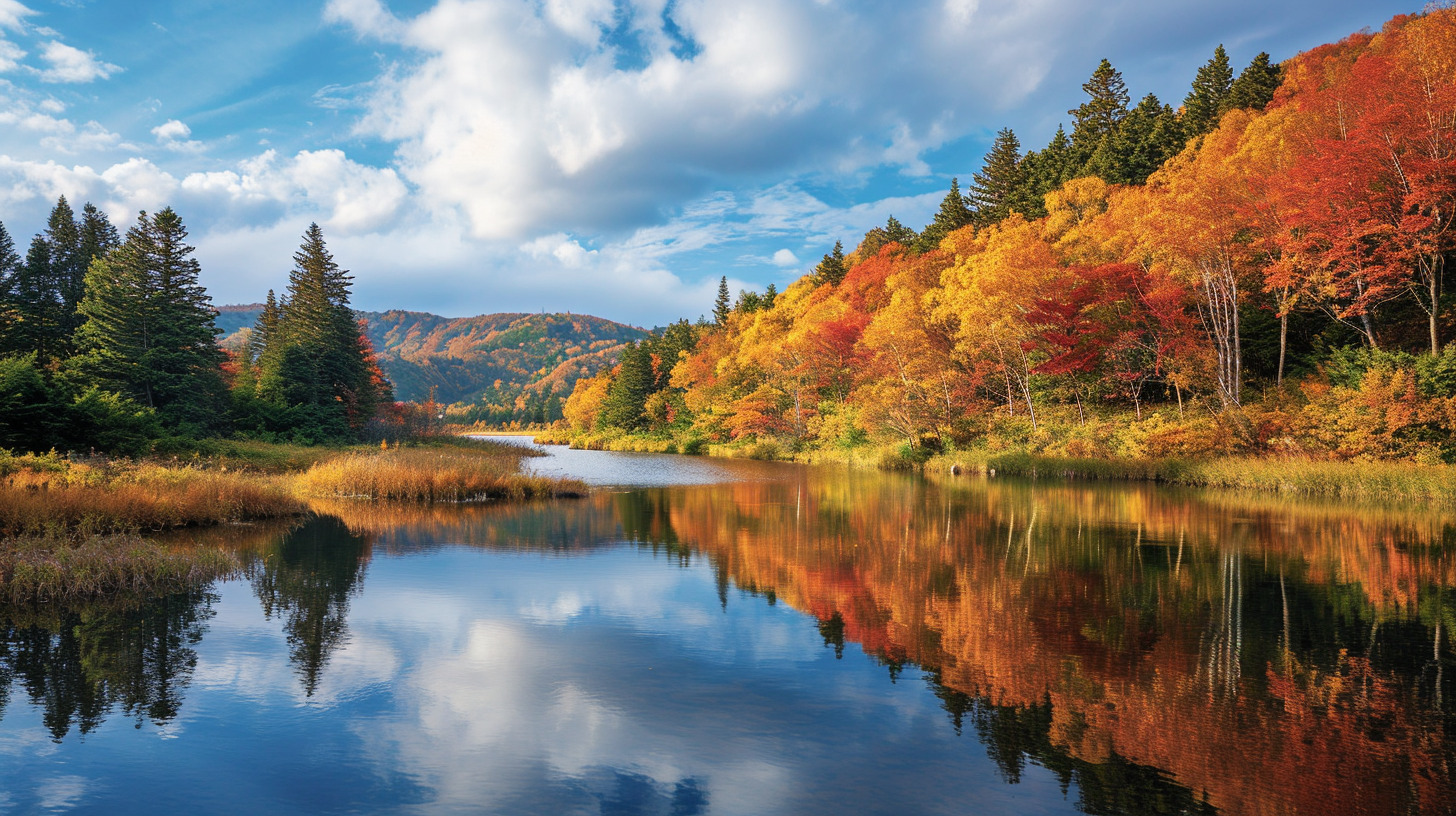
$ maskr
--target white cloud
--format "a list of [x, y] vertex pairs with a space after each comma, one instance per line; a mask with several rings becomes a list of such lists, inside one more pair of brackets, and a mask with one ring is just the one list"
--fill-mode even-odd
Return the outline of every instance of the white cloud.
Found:
[[95, 55], [57, 41], [52, 41], [42, 46], [41, 57], [50, 67], [39, 73], [43, 81], [57, 83], [85, 83], [108, 78], [122, 69], [118, 66], [98, 60]]
[[329, 0], [324, 11], [325, 22], [348, 24], [361, 34], [383, 40], [393, 40], [399, 37], [403, 29], [402, 23], [377, 0]]
[[26, 52], [12, 42], [0, 37], [0, 73], [12, 71], [20, 65], [19, 61], [26, 56]]
[[170, 142], [189, 138], [192, 130], [184, 123], [178, 120], [173, 119], [151, 129], [151, 133], [161, 142]]
[[796, 266], [800, 264], [799, 260], [793, 252], [785, 248], [775, 252], [771, 259], [773, 264], [780, 267], [787, 268]]
[[14, 0], [0, 0], [0, 29], [10, 29], [18, 32], [24, 30], [24, 19], [29, 16], [36, 15], [35, 11]]
[[[889, 164], [919, 175], [928, 172], [923, 154], [967, 132], [976, 110], [1007, 94], [1026, 94], [1051, 58], [1032, 38], [1018, 38], [1018, 47], [998, 47], [1014, 70], [979, 70], [979, 46], [1026, 24], [1022, 17], [1004, 11], [985, 20], [968, 0], [957, 6], [970, 24], [962, 37], [947, 39], [931, 21], [943, 10], [923, 4], [889, 15], [869, 2], [826, 4], [774, 0], [651, 2], [610, 3], [605, 0], [550, 0], [540, 5], [522, 0], [440, 0], [430, 11], [399, 24], [399, 40], [424, 57], [378, 79], [360, 132], [399, 143], [399, 171], [433, 201], [462, 208], [478, 238], [525, 238], [562, 231], [614, 231], [650, 223], [711, 189], [717, 179], [768, 179], [811, 170], [842, 171]], [[325, 16], [368, 34], [394, 30], [395, 19], [372, 0], [333, 0]], [[602, 31], [622, 27], [633, 36], [605, 38]], [[912, 53], [914, 59], [868, 57]]]

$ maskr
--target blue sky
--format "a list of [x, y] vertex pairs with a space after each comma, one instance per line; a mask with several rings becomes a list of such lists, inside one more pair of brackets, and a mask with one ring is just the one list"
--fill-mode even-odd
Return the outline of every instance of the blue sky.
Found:
[[999, 127], [1014, 127], [1025, 148], [1041, 147], [1082, 97], [1080, 86], [1103, 56], [1122, 71], [1134, 99], [1150, 91], [1176, 106], [1216, 44], [1225, 44], [1237, 71], [1261, 50], [1278, 60], [1421, 7], [1387, 0], [1218, 0], [1172, 3], [1155, 0], [499, 0], [380, 0], [131, 2], [0, 0], [0, 218], [22, 249], [60, 194], [103, 207], [123, 229], [139, 210], [173, 206], [187, 223], [215, 303], [251, 302], [285, 285], [292, 252], [309, 221], [320, 222], [336, 258], [356, 275], [354, 306], [364, 309], [406, 308], [455, 316], [504, 311], [574, 311], [650, 326], [708, 311], [720, 275], [737, 288], [788, 284], [840, 239], [848, 246], [891, 214], [915, 228], [927, 222], [954, 176], [970, 179]]

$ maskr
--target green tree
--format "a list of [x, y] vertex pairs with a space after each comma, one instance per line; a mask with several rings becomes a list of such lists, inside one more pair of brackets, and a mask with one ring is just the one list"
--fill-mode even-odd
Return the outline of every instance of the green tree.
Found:
[[65, 197], [61, 195], [49, 215], [44, 235], [49, 252], [50, 270], [59, 304], [56, 314], [56, 329], [59, 349], [69, 349], [72, 334], [80, 324], [77, 308], [84, 292], [85, 275], [91, 259], [83, 256], [80, 231], [74, 212]]
[[824, 255], [820, 263], [816, 267], [812, 277], [818, 285], [837, 285], [848, 272], [842, 241], [837, 240], [831, 253]]
[[1114, 137], [1103, 141], [1105, 150], [1100, 146], [1088, 168], [1109, 183], [1124, 184], [1141, 184], [1169, 158], [1181, 151], [1183, 145], [1182, 130], [1175, 112], [1167, 105], [1161, 103], [1155, 95], [1149, 94], [1142, 99], [1123, 121]]
[[925, 227], [915, 244], [915, 249], [922, 253], [938, 248], [941, 241], [952, 232], [972, 222], [973, 215], [966, 198], [961, 192], [958, 183], [958, 178], [953, 177], [950, 188], [932, 222]]
[[771, 282], [766, 286], [762, 300], [762, 309], [767, 310], [772, 309], [777, 298], [778, 292], [776, 285]]
[[19, 320], [20, 315], [16, 307], [13, 291], [21, 271], [21, 260], [15, 249], [13, 240], [2, 222], [0, 222], [0, 354], [21, 350], [18, 344]]
[[9, 351], [22, 353], [37, 352], [40, 365], [44, 366], [63, 357], [70, 345], [62, 342], [61, 319], [61, 300], [54, 273], [50, 245], [43, 236], [38, 235], [33, 238], [24, 261], [13, 277], [10, 292], [14, 313], [15, 329], [12, 333]]
[[1090, 78], [1082, 87], [1089, 97], [1088, 101], [1067, 113], [1074, 116], [1074, 126], [1071, 141], [1072, 150], [1078, 167], [1084, 165], [1104, 139], [1114, 136], [1119, 126], [1128, 113], [1129, 95], [1120, 72], [1114, 69], [1107, 59], [1103, 59]]
[[1270, 56], [1262, 51], [1230, 86], [1222, 112], [1233, 109], [1246, 109], [1263, 110], [1272, 100], [1281, 82], [1283, 70], [1276, 64], [1271, 64]]
[[372, 360], [372, 352], [349, 305], [352, 276], [335, 262], [325, 243], [321, 228], [314, 222], [306, 229], [299, 250], [295, 253], [286, 298], [275, 304], [272, 325], [265, 326], [258, 364], [258, 395], [277, 406], [300, 409], [297, 420], [309, 429], [297, 429], [311, 440], [346, 433], [357, 433], [388, 396], [387, 389]]
[[597, 422], [599, 427], [635, 430], [643, 427], [646, 423], [644, 408], [647, 398], [655, 391], [656, 379], [652, 363], [652, 355], [642, 342], [627, 345], [623, 350], [618, 371], [609, 386], [598, 415]]
[[1217, 126], [1220, 114], [1227, 109], [1227, 102], [1233, 78], [1227, 54], [1221, 43], [1208, 62], [1198, 70], [1189, 93], [1184, 102], [1183, 127], [1189, 138], [1205, 134]]
[[725, 275], [720, 280], [713, 310], [715, 323], [720, 326], [725, 324], [732, 310], [728, 284]]
[[976, 225], [984, 227], [998, 222], [1012, 213], [1017, 190], [1022, 184], [1023, 167], [1019, 141], [1012, 129], [1004, 128], [999, 131], [991, 149], [985, 157], [982, 170], [975, 174], [969, 195], [970, 202], [974, 211], [972, 220]]
[[1046, 215], [1044, 198], [1046, 194], [1058, 188], [1073, 177], [1081, 165], [1074, 160], [1072, 144], [1064, 129], [1060, 125], [1045, 149], [1029, 153], [1023, 158], [1020, 182], [1013, 192], [1010, 209], [1033, 219]]
[[78, 353], [68, 366], [84, 384], [115, 393], [156, 410], [166, 425], [189, 433], [218, 427], [225, 390], [220, 369], [224, 356], [217, 344], [210, 299], [199, 282], [200, 270], [180, 217], [169, 207], [151, 216], [141, 213], [122, 245], [105, 257], [93, 261], [85, 279], [85, 294], [78, 309], [85, 320], [77, 334]]

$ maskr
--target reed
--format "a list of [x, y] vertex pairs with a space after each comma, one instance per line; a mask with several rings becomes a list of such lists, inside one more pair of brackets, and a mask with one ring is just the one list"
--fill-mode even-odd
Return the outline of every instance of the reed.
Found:
[[345, 454], [317, 464], [295, 478], [296, 489], [301, 495], [323, 498], [354, 498], [424, 502], [464, 502], [491, 499], [520, 499], [582, 495], [587, 491], [583, 483], [519, 474], [519, 460], [525, 454], [505, 447], [481, 445], [473, 448], [447, 446]]
[[289, 492], [287, 484], [277, 477], [161, 465], [128, 463], [99, 466], [75, 464], [55, 469], [17, 469], [0, 478], [0, 536], [69, 534], [80, 536], [147, 531], [293, 515], [307, 508]]
[[157, 595], [193, 588], [237, 572], [241, 564], [235, 555], [216, 548], [167, 547], [132, 535], [92, 537], [79, 542], [54, 536], [30, 536], [7, 540], [0, 548], [0, 604], [19, 606], [53, 603], [72, 603], [123, 595]]
[[1004, 475], [1101, 480], [1149, 481], [1197, 487], [1235, 488], [1334, 498], [1389, 500], [1413, 502], [1456, 503], [1456, 467], [1399, 462], [1358, 462], [1285, 459], [1220, 458], [1203, 461], [1177, 460], [1113, 460], [1043, 457], [1022, 453], [988, 455], [974, 468]]

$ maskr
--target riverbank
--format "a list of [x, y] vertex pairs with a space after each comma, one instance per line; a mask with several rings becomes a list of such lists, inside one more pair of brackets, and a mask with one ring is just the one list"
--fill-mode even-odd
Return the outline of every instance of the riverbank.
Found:
[[994, 450], [976, 447], [938, 452], [908, 445], [862, 443], [857, 445], [794, 449], [791, 445], [770, 439], [723, 444], [632, 434], [600, 434], [555, 430], [536, 435], [540, 444], [565, 444], [579, 449], [692, 454], [734, 458], [743, 458], [962, 475], [1019, 476], [1023, 478], [1147, 482], [1202, 488], [1246, 489], [1295, 496], [1383, 501], [1422, 502], [1456, 505], [1456, 466], [1415, 462], [1318, 460], [1313, 458], [1216, 455], [1205, 458], [1183, 457], [1109, 458], [1048, 455], [1024, 450]]
[[434, 504], [579, 496], [587, 490], [580, 482], [522, 475], [522, 459], [534, 454], [529, 448], [449, 438], [404, 448], [319, 448], [251, 442], [208, 442], [191, 456], [158, 461], [0, 453], [0, 603], [18, 604], [101, 597], [112, 593], [169, 591], [212, 580], [238, 568], [237, 559], [221, 549], [177, 547], [149, 541], [144, 535], [185, 528], [245, 523], [305, 515], [315, 499], [351, 499]]

